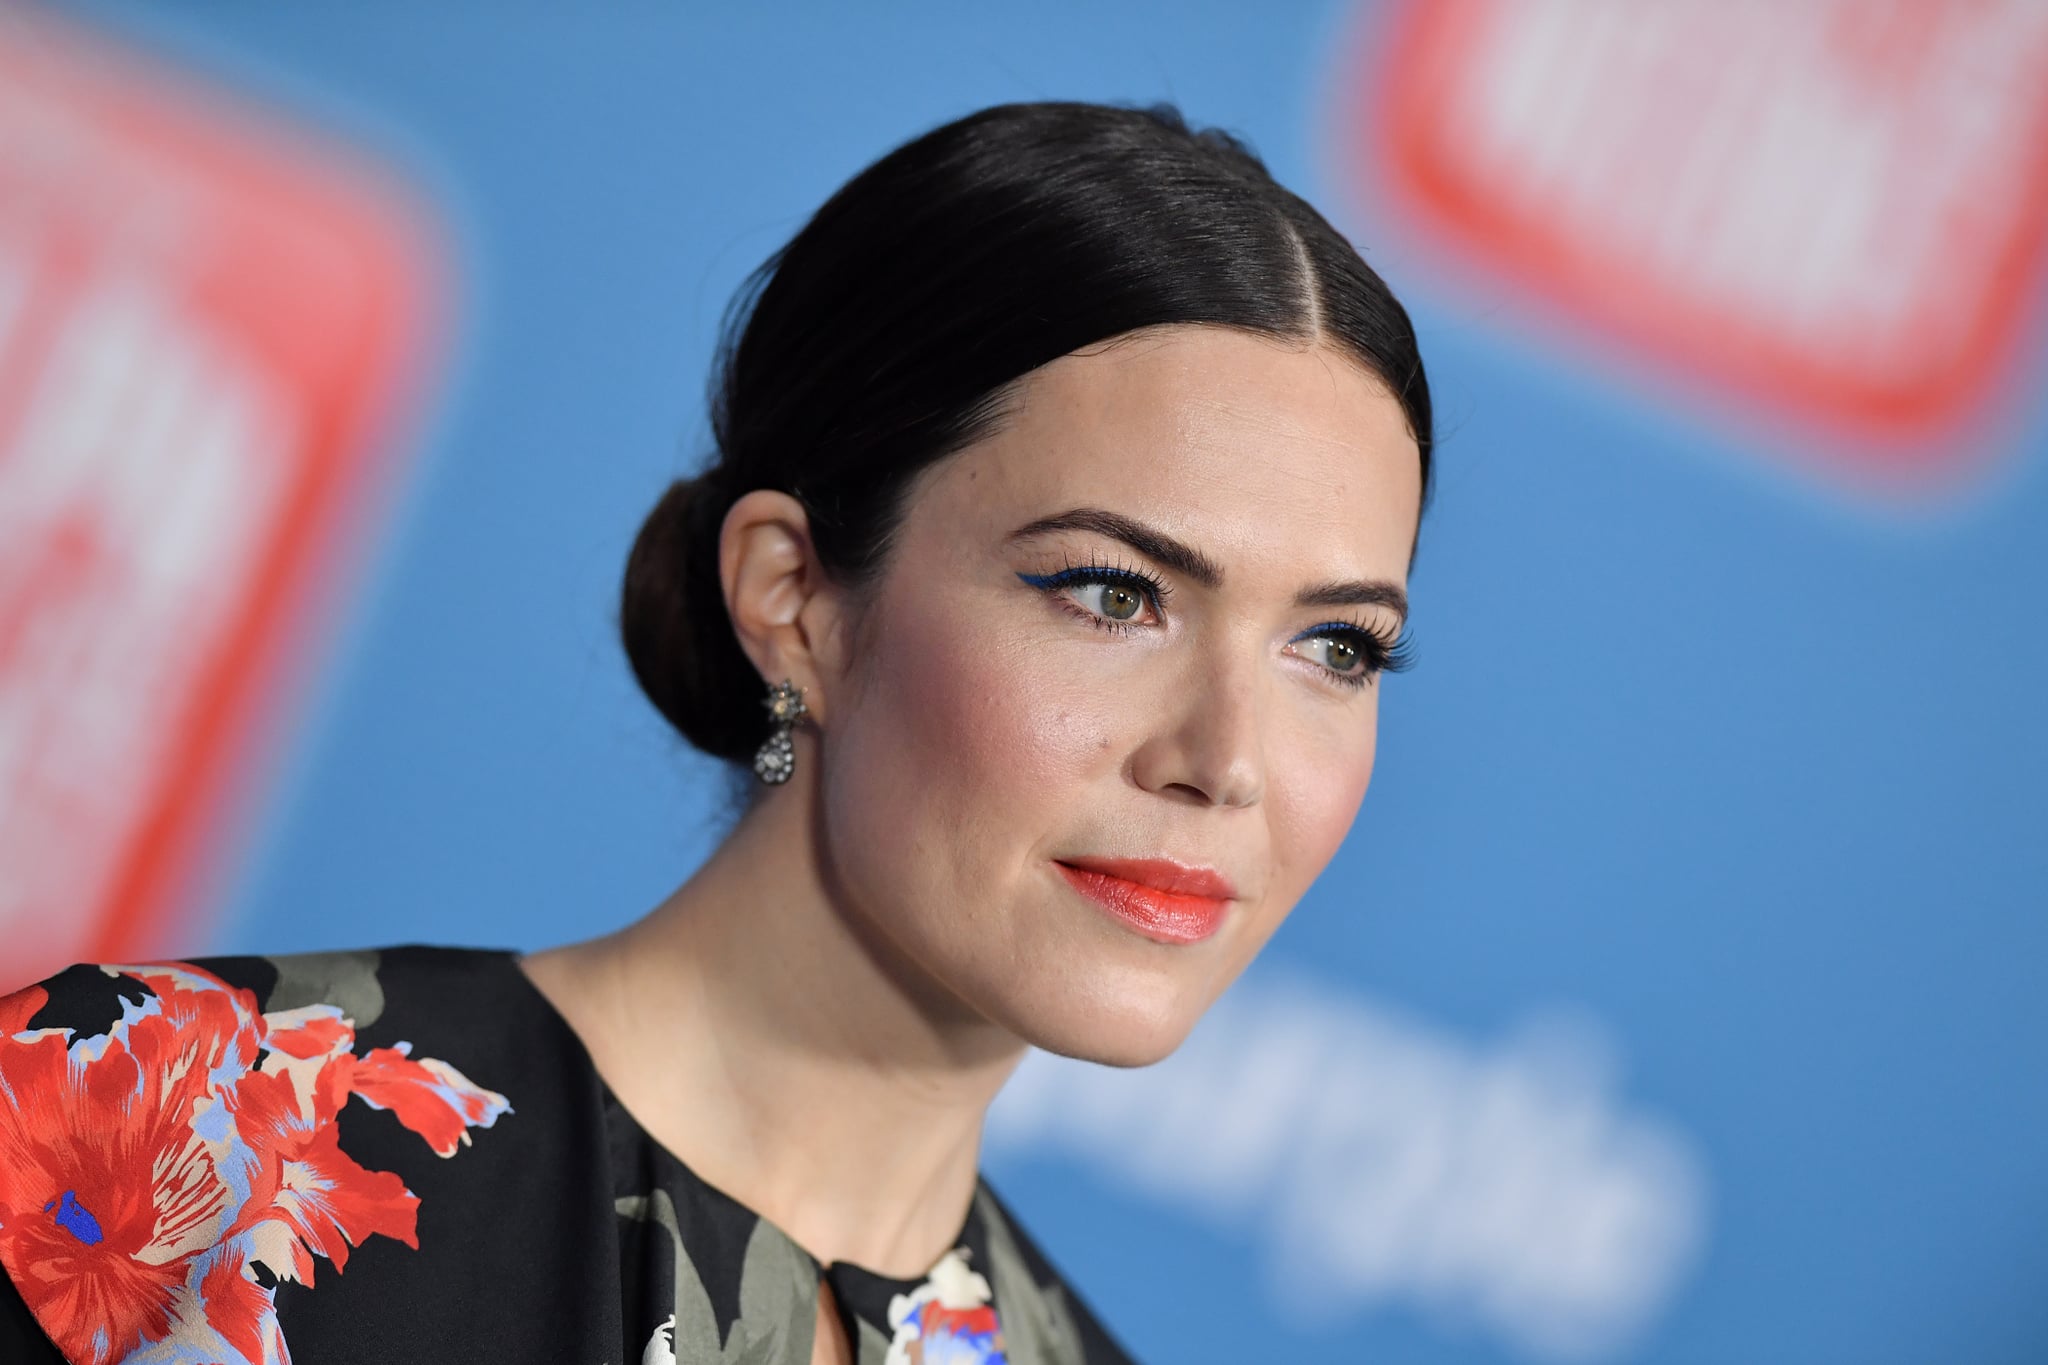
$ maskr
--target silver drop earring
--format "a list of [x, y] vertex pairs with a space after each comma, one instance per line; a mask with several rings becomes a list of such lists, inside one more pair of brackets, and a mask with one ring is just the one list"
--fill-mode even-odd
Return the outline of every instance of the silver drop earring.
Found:
[[754, 770], [762, 782], [772, 785], [786, 782], [794, 771], [794, 754], [791, 736], [793, 727], [807, 715], [802, 689], [795, 686], [792, 680], [786, 679], [780, 683], [772, 684], [763, 703], [776, 727], [754, 757]]

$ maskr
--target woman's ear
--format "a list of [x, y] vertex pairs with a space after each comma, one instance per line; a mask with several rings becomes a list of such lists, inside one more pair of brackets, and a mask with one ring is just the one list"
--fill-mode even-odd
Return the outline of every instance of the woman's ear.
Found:
[[840, 675], [844, 595], [826, 576], [816, 553], [804, 508], [794, 497], [778, 491], [762, 489], [747, 493], [735, 502], [722, 523], [719, 545], [721, 588], [739, 643], [764, 679], [774, 683], [789, 678], [805, 691], [806, 707], [815, 721], [824, 720], [828, 684]]

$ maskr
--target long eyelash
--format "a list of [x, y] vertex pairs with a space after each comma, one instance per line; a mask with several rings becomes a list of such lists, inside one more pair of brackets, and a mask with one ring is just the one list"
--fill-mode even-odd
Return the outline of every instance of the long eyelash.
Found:
[[1412, 668], [1415, 661], [1415, 649], [1411, 630], [1405, 625], [1392, 637], [1383, 627], [1356, 621], [1331, 621], [1310, 628], [1293, 637], [1295, 641], [1328, 636], [1343, 637], [1357, 649], [1365, 661], [1365, 668], [1355, 674], [1343, 674], [1328, 670], [1339, 684], [1349, 687], [1362, 687], [1383, 672], [1398, 673]]
[[[1416, 659], [1412, 633], [1406, 625], [1391, 635], [1383, 626], [1362, 621], [1340, 620], [1321, 623], [1297, 634], [1294, 641], [1323, 636], [1339, 636], [1358, 649], [1367, 666], [1355, 675], [1326, 670], [1339, 685], [1360, 688], [1381, 674], [1409, 671]], [[1091, 561], [1077, 564], [1067, 557], [1061, 569], [1046, 575], [1018, 573], [1019, 579], [1055, 598], [1061, 590], [1079, 584], [1121, 584], [1139, 591], [1162, 617], [1172, 586], [1142, 566]], [[1119, 635], [1141, 627], [1137, 623], [1108, 620], [1075, 604], [1072, 613], [1100, 629]]]
[[[1163, 616], [1165, 603], [1171, 592], [1170, 585], [1155, 574], [1139, 566], [1122, 564], [1112, 565], [1094, 561], [1077, 564], [1068, 558], [1061, 569], [1051, 574], [1039, 575], [1019, 573], [1018, 578], [1055, 598], [1063, 589], [1080, 584], [1106, 584], [1127, 586], [1141, 593], [1157, 613]], [[1108, 620], [1077, 605], [1072, 609], [1076, 615], [1102, 629], [1115, 634], [1139, 628], [1139, 623]]]
[[1063, 557], [1063, 568], [1050, 575], [1019, 575], [1035, 586], [1053, 588], [1069, 586], [1079, 582], [1097, 582], [1136, 581], [1152, 598], [1155, 606], [1163, 606], [1172, 591], [1171, 586], [1153, 572], [1140, 566], [1120, 562], [1113, 564], [1092, 560], [1076, 564], [1070, 557]]

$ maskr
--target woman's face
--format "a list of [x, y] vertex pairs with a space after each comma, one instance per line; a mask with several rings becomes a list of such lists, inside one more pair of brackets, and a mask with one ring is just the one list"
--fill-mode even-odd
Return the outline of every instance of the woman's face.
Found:
[[1019, 404], [1000, 431], [921, 475], [842, 678], [829, 680], [819, 763], [824, 858], [842, 903], [928, 1001], [986, 1019], [1052, 1052], [1130, 1066], [1163, 1058], [1264, 944], [1343, 841], [1372, 774], [1380, 682], [1373, 668], [1400, 632], [1421, 486], [1417, 445], [1387, 388], [1344, 353], [1204, 325], [1155, 329], [1057, 360], [1024, 379]]

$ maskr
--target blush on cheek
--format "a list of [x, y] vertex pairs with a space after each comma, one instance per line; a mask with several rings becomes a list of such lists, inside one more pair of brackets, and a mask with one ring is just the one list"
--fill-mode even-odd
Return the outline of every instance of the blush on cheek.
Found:
[[1368, 735], [1362, 744], [1318, 744], [1296, 754], [1285, 777], [1269, 785], [1269, 800], [1273, 807], [1269, 817], [1278, 863], [1279, 880], [1299, 895], [1320, 875], [1349, 833], [1371, 778], [1375, 749], [1374, 736]]
[[1054, 809], [1084, 772], [1101, 763], [1113, 737], [1111, 725], [1074, 695], [1073, 678], [1061, 674], [1051, 653], [968, 630], [931, 629], [913, 616], [897, 635], [886, 682], [876, 698], [888, 697], [889, 726], [918, 757], [928, 781], [974, 803], [996, 801], [1026, 809], [1043, 804]]

